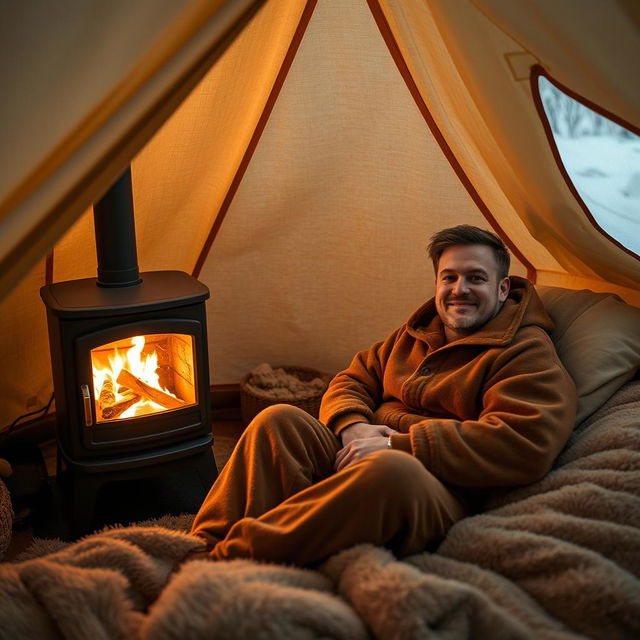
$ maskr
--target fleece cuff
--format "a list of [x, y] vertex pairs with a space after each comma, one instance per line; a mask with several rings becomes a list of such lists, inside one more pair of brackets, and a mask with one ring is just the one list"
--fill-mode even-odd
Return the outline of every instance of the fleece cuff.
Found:
[[367, 418], [360, 414], [354, 413], [346, 413], [337, 417], [331, 424], [331, 428], [335, 435], [337, 436], [346, 428], [355, 423], [360, 422], [370, 423], [370, 422]]
[[391, 448], [401, 450], [413, 454], [412, 449], [410, 435], [408, 434], [395, 434], [390, 437], [391, 441]]

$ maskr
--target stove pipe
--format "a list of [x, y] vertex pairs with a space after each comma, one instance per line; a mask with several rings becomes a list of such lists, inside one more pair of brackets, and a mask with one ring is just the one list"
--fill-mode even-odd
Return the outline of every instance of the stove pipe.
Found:
[[129, 166], [101, 199], [93, 206], [98, 269], [97, 285], [103, 287], [125, 287], [140, 284], [140, 280], [137, 258], [131, 176], [131, 171]]

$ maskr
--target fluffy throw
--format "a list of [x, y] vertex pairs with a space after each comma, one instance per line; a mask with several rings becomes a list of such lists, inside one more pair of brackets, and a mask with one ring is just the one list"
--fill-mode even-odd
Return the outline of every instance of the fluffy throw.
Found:
[[[487, 512], [456, 523], [435, 554], [423, 553], [400, 560], [383, 548], [362, 544], [333, 556], [317, 571], [240, 560], [215, 563], [200, 559], [180, 565], [179, 560], [201, 543], [185, 533], [165, 527], [128, 527], [100, 532], [71, 545], [50, 543], [47, 554], [0, 567], [0, 639], [24, 637], [53, 638], [137, 638], [149, 640], [214, 638], [301, 639], [309, 638], [458, 639], [470, 638], [515, 639], [640, 638], [640, 381], [629, 383], [576, 430], [551, 472], [539, 482], [492, 496]], [[178, 519], [171, 526], [186, 525]]]

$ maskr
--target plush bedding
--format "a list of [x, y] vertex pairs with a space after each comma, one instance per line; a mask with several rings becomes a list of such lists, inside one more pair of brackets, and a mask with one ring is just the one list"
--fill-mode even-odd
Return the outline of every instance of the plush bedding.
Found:
[[146, 639], [221, 638], [442, 638], [541, 638], [640, 638], [640, 381], [632, 381], [578, 427], [551, 472], [539, 482], [520, 489], [494, 494], [485, 513], [457, 522], [435, 553], [421, 553], [400, 561], [383, 548], [363, 544], [339, 553], [314, 571], [240, 560], [216, 563], [199, 559], [174, 568], [183, 555], [201, 544], [185, 532], [191, 516], [174, 518], [163, 526], [132, 526], [101, 531], [73, 544], [42, 541], [30, 551], [31, 559], [0, 565], [0, 638], [142, 638]]

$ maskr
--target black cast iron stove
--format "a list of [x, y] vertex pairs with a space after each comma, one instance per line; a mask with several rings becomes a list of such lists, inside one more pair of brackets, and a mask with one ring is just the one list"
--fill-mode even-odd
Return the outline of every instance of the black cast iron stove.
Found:
[[167, 471], [177, 466], [194, 465], [206, 492], [217, 475], [212, 449], [208, 356], [205, 305], [210, 290], [190, 275], [177, 271], [138, 272], [130, 170], [126, 171], [94, 208], [99, 277], [51, 284], [41, 288], [41, 297], [46, 304], [56, 407], [58, 470], [70, 508], [73, 535], [85, 533], [91, 525], [97, 490], [106, 482], [133, 479]]

